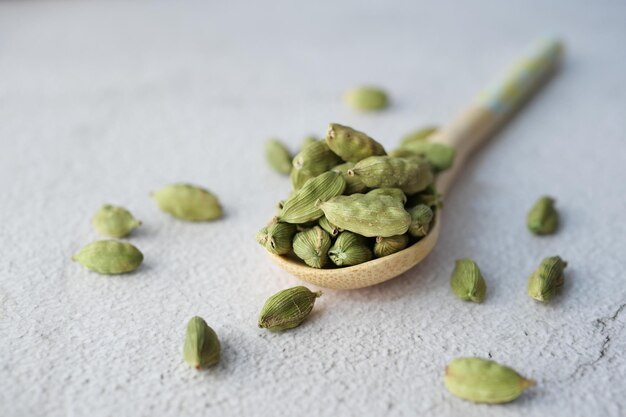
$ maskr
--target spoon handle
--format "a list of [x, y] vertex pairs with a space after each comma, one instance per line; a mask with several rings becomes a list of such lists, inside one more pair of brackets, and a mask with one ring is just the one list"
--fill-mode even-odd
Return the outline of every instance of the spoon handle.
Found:
[[518, 61], [496, 82], [481, 92], [470, 106], [448, 125], [431, 136], [429, 140], [433, 142], [444, 143], [454, 147], [456, 152], [455, 161], [451, 168], [439, 176], [437, 183], [438, 190], [444, 195], [448, 192], [453, 182], [463, 167], [469, 155], [491, 136], [511, 118], [531, 96], [534, 92], [538, 90], [556, 69], [561, 61], [563, 50], [562, 42], [552, 39], [546, 39], [539, 42], [526, 54]]

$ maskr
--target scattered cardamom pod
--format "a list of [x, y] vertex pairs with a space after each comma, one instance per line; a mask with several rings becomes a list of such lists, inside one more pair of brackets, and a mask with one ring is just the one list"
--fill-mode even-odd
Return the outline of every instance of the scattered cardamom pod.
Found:
[[267, 226], [263, 228], [257, 233], [256, 238], [257, 242], [264, 247], [268, 252], [279, 255], [285, 254], [291, 251], [293, 238], [296, 232], [296, 226], [292, 224], [279, 222], [274, 218]]
[[333, 224], [324, 216], [323, 216], [319, 219], [318, 223], [321, 228], [328, 233], [332, 237], [336, 237], [338, 234], [344, 230], [340, 228]]
[[327, 131], [326, 142], [331, 150], [345, 161], [350, 162], [357, 162], [368, 157], [376, 155], [385, 155], [386, 153], [382, 145], [364, 133], [353, 129], [349, 127], [338, 124], [330, 124]]
[[372, 251], [369, 247], [369, 242], [365, 237], [346, 231], [340, 233], [332, 247], [329, 250], [328, 254], [332, 262], [338, 266], [350, 266], [359, 264], [371, 260], [373, 256]]
[[559, 216], [554, 206], [555, 200], [548, 196], [543, 196], [535, 203], [529, 212], [527, 218], [527, 228], [533, 233], [537, 235], [546, 235], [554, 233], [557, 230], [559, 222]]
[[98, 233], [109, 237], [120, 238], [128, 235], [133, 230], [141, 224], [129, 211], [122, 207], [108, 204], [105, 204], [98, 210], [92, 219], [92, 224]]
[[304, 171], [314, 176], [316, 176], [325, 172], [342, 162], [339, 156], [334, 153], [324, 141], [318, 141], [307, 144], [293, 159], [293, 169]]
[[530, 276], [528, 282], [528, 295], [534, 299], [539, 301], [546, 302], [553, 298], [556, 292], [564, 283], [564, 276], [563, 272], [568, 264], [558, 256], [544, 258], [539, 267]]
[[297, 233], [294, 238], [293, 243], [293, 252], [308, 265], [315, 268], [321, 268], [328, 263], [328, 252], [331, 246], [332, 242], [330, 235], [318, 226], [315, 226], [310, 229]]
[[292, 167], [292, 158], [289, 151], [285, 145], [276, 139], [269, 139], [265, 145], [265, 153], [267, 161], [272, 168], [279, 173], [284, 174], [290, 174]]
[[322, 210], [318, 207], [318, 203], [326, 201], [331, 198], [342, 194], [346, 187], [346, 183], [341, 174], [334, 171], [329, 171], [307, 181], [302, 188], [291, 194], [284, 204], [278, 216], [278, 220], [282, 222], [293, 223], [304, 223], [318, 219], [323, 215]]
[[344, 194], [348, 195], [356, 193], [361, 193], [365, 192], [368, 188], [359, 177], [354, 176], [350, 176], [346, 173], [354, 167], [355, 163], [351, 162], [346, 162], [332, 168], [333, 171], [340, 172], [346, 181], [346, 188]]
[[188, 323], [187, 328], [183, 351], [183, 359], [192, 367], [198, 369], [210, 367], [219, 361], [221, 348], [219, 340], [214, 330], [208, 326], [203, 318], [197, 316], [190, 319]]
[[477, 403], [489, 403], [493, 404], [510, 402], [518, 397], [527, 389], [535, 385], [535, 381], [524, 378], [511, 368], [499, 364], [493, 361], [476, 357], [456, 358], [448, 364], [445, 371], [444, 382], [449, 391], [460, 398]]
[[349, 176], [358, 176], [369, 188], [399, 188], [407, 194], [413, 194], [427, 188], [434, 181], [434, 175], [431, 166], [426, 160], [417, 158], [397, 158], [386, 156], [372, 156], [362, 160], [355, 164], [354, 168], [347, 172]]
[[455, 151], [451, 146], [440, 143], [435, 143], [424, 141], [416, 141], [406, 144], [401, 147], [405, 156], [407, 155], [407, 151], [417, 156], [422, 156], [427, 159], [435, 170], [439, 172], [443, 171], [451, 167], [454, 161]]
[[281, 331], [293, 328], [298, 326], [304, 321], [311, 311], [315, 303], [316, 298], [321, 296], [322, 292], [313, 292], [303, 286], [299, 286], [283, 290], [275, 294], [268, 299], [262, 309], [258, 321], [259, 328], [266, 328], [272, 331]]
[[438, 130], [438, 128], [433, 126], [429, 126], [422, 128], [418, 129], [409, 133], [402, 138], [400, 142], [400, 147], [411, 144], [415, 142], [421, 142], [426, 141], [429, 136], [430, 136]]
[[387, 256], [400, 251], [404, 249], [408, 246], [409, 238], [407, 234], [399, 235], [386, 237], [378, 236], [376, 239], [373, 250], [375, 257], [379, 258], [382, 257]]
[[430, 225], [434, 216], [434, 214], [430, 207], [424, 204], [420, 204], [412, 208], [408, 209], [411, 219], [411, 223], [408, 230], [410, 235], [414, 237], [423, 237], [427, 235], [430, 229]]
[[387, 108], [389, 104], [389, 100], [386, 92], [379, 88], [370, 86], [361, 86], [348, 91], [344, 95], [344, 100], [347, 105], [355, 110], [364, 111], [368, 111], [381, 110]]
[[480, 303], [484, 301], [486, 294], [486, 284], [479, 268], [473, 260], [465, 258], [456, 261], [454, 269], [452, 273], [450, 282], [453, 293], [462, 300]]
[[91, 243], [85, 246], [71, 258], [85, 267], [95, 272], [102, 274], [121, 274], [133, 271], [139, 267], [143, 260], [143, 255], [136, 247], [129, 243], [112, 240], [100, 240]]
[[188, 184], [179, 183], [166, 186], [153, 193], [152, 196], [161, 210], [179, 219], [190, 221], [204, 221], [217, 219], [222, 216], [222, 208], [216, 196], [204, 188]]
[[373, 237], [380, 236], [385, 237], [404, 234], [411, 223], [411, 216], [405, 210], [401, 201], [396, 198], [385, 195], [353, 194], [349, 196], [338, 196], [320, 204], [320, 207], [329, 221], [342, 229], [354, 232], [367, 237]]
[[407, 197], [405, 193], [401, 189], [397, 188], [377, 188], [372, 190], [367, 193], [369, 195], [385, 195], [390, 196], [396, 198], [404, 204], [407, 202]]

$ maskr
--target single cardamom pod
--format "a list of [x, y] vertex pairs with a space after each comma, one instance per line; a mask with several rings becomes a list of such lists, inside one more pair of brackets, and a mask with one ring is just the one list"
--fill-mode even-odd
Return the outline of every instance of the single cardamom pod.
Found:
[[412, 208], [408, 209], [411, 219], [411, 223], [409, 227], [409, 234], [414, 237], [423, 237], [427, 235], [430, 229], [430, 225], [433, 219], [434, 214], [430, 207], [424, 204], [420, 204]]
[[426, 158], [432, 166], [438, 173], [451, 167], [454, 161], [455, 151], [451, 146], [445, 144], [422, 141], [415, 141], [401, 146], [404, 152], [411, 152], [418, 156], [422, 156]]
[[361, 86], [348, 91], [344, 95], [344, 100], [347, 105], [353, 109], [361, 111], [370, 111], [381, 110], [387, 108], [389, 104], [389, 100], [386, 92], [379, 88], [370, 86]]
[[548, 196], [543, 196], [535, 203], [529, 212], [527, 218], [527, 228], [533, 233], [537, 235], [546, 235], [554, 233], [557, 230], [559, 222], [559, 216], [554, 206], [555, 200]]
[[333, 224], [324, 216], [323, 216], [319, 219], [318, 223], [321, 228], [325, 231], [330, 234], [331, 237], [336, 237], [338, 234], [344, 230], [340, 228]]
[[332, 168], [333, 171], [340, 172], [346, 181], [346, 188], [344, 194], [348, 195], [356, 193], [361, 193], [365, 192], [368, 188], [359, 177], [354, 176], [350, 176], [346, 173], [353, 168], [355, 164], [352, 162], [347, 162], [336, 166]]
[[216, 364], [220, 358], [220, 354], [221, 346], [217, 335], [213, 329], [209, 327], [203, 318], [197, 316], [190, 319], [188, 323], [187, 328], [183, 351], [183, 358], [190, 366], [197, 369], [206, 368]]
[[98, 233], [111, 237], [120, 238], [128, 235], [133, 230], [141, 224], [130, 212], [123, 207], [105, 204], [98, 210], [92, 219], [92, 224]]
[[323, 214], [317, 203], [326, 201], [331, 198], [342, 194], [346, 187], [346, 183], [341, 174], [333, 171], [329, 171], [307, 181], [302, 188], [291, 194], [284, 204], [278, 216], [278, 220], [282, 222], [293, 223], [304, 223], [315, 220], [321, 217]]
[[188, 184], [179, 183], [166, 186], [153, 193], [152, 196], [161, 210], [179, 219], [190, 221], [204, 221], [217, 219], [222, 216], [222, 208], [216, 196], [204, 188]]
[[534, 299], [539, 301], [546, 302], [553, 298], [556, 292], [564, 283], [564, 276], [563, 272], [568, 264], [558, 256], [554, 256], [543, 259], [539, 267], [530, 276], [528, 282], [528, 295]]
[[349, 232], [345, 231], [340, 233], [335, 242], [328, 252], [330, 259], [338, 266], [350, 266], [359, 264], [371, 260], [373, 256], [372, 251], [369, 247], [369, 242], [365, 237]]
[[415, 142], [421, 142], [426, 141], [429, 136], [430, 136], [438, 130], [438, 128], [433, 126], [429, 126], [422, 128], [418, 129], [407, 134], [401, 139], [400, 143], [400, 147], [411, 144]]
[[369, 195], [385, 195], [390, 196], [396, 198], [404, 204], [407, 202], [407, 197], [405, 193], [401, 189], [397, 188], [378, 188], [373, 190], [372, 190], [367, 193]]
[[374, 245], [374, 255], [378, 258], [390, 255], [397, 252], [401, 251], [407, 247], [409, 242], [409, 238], [407, 234], [399, 235], [386, 237], [378, 236]]
[[478, 303], [482, 303], [486, 295], [486, 284], [478, 266], [472, 259], [461, 259], [456, 261], [454, 269], [452, 273], [450, 282], [452, 290], [457, 297], [465, 301], [470, 301]]
[[296, 226], [292, 224], [278, 222], [275, 218], [267, 226], [263, 228], [257, 233], [256, 238], [257, 242], [264, 247], [268, 252], [279, 255], [285, 254], [291, 251], [293, 238], [296, 232]]
[[431, 166], [426, 160], [415, 158], [397, 158], [386, 156], [373, 156], [362, 160], [355, 165], [354, 168], [347, 172], [349, 176], [358, 176], [369, 188], [399, 188], [407, 194], [413, 194], [427, 188], [434, 181], [434, 175]]
[[349, 127], [338, 124], [330, 124], [327, 131], [326, 142], [332, 151], [341, 157], [344, 161], [353, 162], [357, 162], [368, 157], [375, 155], [385, 155], [386, 153], [382, 145], [364, 133], [353, 129]]
[[299, 286], [283, 290], [275, 294], [268, 299], [262, 309], [258, 321], [259, 328], [266, 328], [272, 331], [282, 331], [299, 326], [306, 318], [310, 313], [315, 303], [316, 298], [321, 296], [322, 292], [313, 292], [303, 286]]
[[320, 141], [308, 143], [293, 159], [293, 168], [296, 170], [301, 170], [309, 173], [314, 176], [321, 174], [329, 170], [335, 166], [341, 163], [341, 159], [330, 149], [326, 142]]
[[463, 399], [478, 403], [504, 403], [509, 402], [517, 398], [527, 389], [535, 385], [535, 381], [524, 378], [514, 370], [506, 366], [498, 364], [494, 361], [475, 357], [456, 358], [448, 364], [445, 370], [444, 383], [451, 393]]
[[349, 196], [337, 196], [321, 204], [320, 207], [330, 222], [343, 229], [368, 237], [381, 236], [385, 237], [404, 234], [408, 229], [411, 222], [411, 216], [406, 212], [402, 203], [396, 198], [384, 195], [353, 194]]
[[290, 174], [292, 167], [292, 158], [289, 151], [283, 143], [276, 139], [269, 139], [265, 145], [265, 153], [267, 161], [272, 168], [279, 173], [284, 174]]
[[332, 242], [330, 235], [318, 226], [313, 227], [313, 228], [297, 233], [294, 238], [293, 243], [293, 252], [308, 265], [314, 268], [322, 268], [328, 263], [328, 252], [331, 246]]
[[143, 260], [143, 255], [136, 247], [131, 244], [114, 240], [100, 240], [91, 243], [85, 246], [71, 258], [85, 267], [95, 272], [102, 274], [121, 274], [133, 271], [139, 267]]

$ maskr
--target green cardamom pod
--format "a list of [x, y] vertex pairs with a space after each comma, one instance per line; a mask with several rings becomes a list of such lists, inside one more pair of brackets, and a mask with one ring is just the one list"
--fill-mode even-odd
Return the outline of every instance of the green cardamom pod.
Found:
[[346, 188], [344, 194], [348, 195], [356, 193], [362, 193], [366, 191], [368, 187], [364, 184], [361, 178], [354, 176], [350, 176], [346, 173], [354, 167], [355, 163], [351, 162], [347, 162], [336, 166], [332, 168], [333, 171], [340, 172], [346, 181]]
[[269, 139], [265, 145], [265, 153], [267, 161], [272, 168], [279, 173], [284, 174], [290, 174], [292, 167], [292, 157], [286, 146], [278, 140], [274, 139]]
[[297, 233], [294, 238], [293, 243], [293, 252], [308, 265], [314, 268], [322, 268], [328, 263], [328, 252], [331, 246], [332, 242], [330, 235], [318, 226], [313, 227], [313, 228]]
[[421, 142], [426, 141], [429, 136], [430, 136], [438, 130], [438, 128], [433, 126], [429, 126], [422, 128], [418, 129], [407, 134], [401, 139], [400, 143], [400, 147], [411, 144], [415, 142]]
[[330, 259], [338, 266], [350, 266], [359, 264], [371, 260], [373, 256], [372, 251], [369, 247], [369, 242], [365, 237], [349, 232], [345, 231], [340, 233], [335, 242], [328, 252]]
[[452, 273], [450, 282], [452, 290], [457, 297], [465, 301], [470, 301], [478, 303], [482, 303], [486, 295], [486, 284], [478, 266], [472, 259], [461, 259], [456, 261], [454, 269]]
[[278, 220], [282, 222], [293, 223], [304, 223], [315, 220], [321, 217], [324, 214], [318, 206], [319, 203], [326, 201], [331, 198], [342, 194], [346, 187], [346, 183], [341, 174], [333, 171], [329, 171], [307, 181], [302, 188], [292, 193], [284, 203], [282, 208], [278, 216]]
[[399, 235], [386, 237], [378, 236], [376, 239], [374, 246], [374, 255], [378, 258], [390, 255], [397, 252], [401, 251], [407, 247], [409, 242], [409, 238], [407, 234]]
[[321, 296], [322, 292], [313, 292], [303, 286], [299, 286], [283, 290], [275, 294], [268, 299], [262, 309], [258, 321], [259, 328], [266, 328], [272, 331], [281, 331], [293, 328], [299, 326], [306, 318], [310, 313], [315, 303], [316, 298]]
[[386, 92], [379, 88], [370, 86], [361, 86], [348, 91], [344, 95], [344, 100], [347, 105], [353, 109], [361, 111], [370, 111], [381, 110], [387, 108], [389, 104], [389, 100]]
[[539, 267], [530, 276], [528, 282], [528, 295], [534, 299], [539, 301], [546, 302], [553, 298], [556, 292], [564, 283], [564, 276], [563, 272], [568, 264], [558, 256], [554, 256], [543, 259]]
[[405, 152], [411, 152], [418, 156], [422, 156], [427, 159], [435, 170], [439, 172], [443, 171], [451, 167], [454, 161], [455, 155], [455, 150], [449, 145], [424, 141], [416, 141], [406, 144], [401, 147]]
[[451, 393], [463, 399], [478, 403], [504, 403], [509, 402], [517, 398], [527, 389], [535, 385], [535, 381], [524, 378], [514, 370], [506, 366], [498, 364], [494, 361], [475, 357], [456, 358], [448, 364], [445, 370], [444, 383]]
[[114, 240], [100, 240], [91, 243], [85, 246], [71, 258], [85, 267], [95, 272], [102, 274], [121, 274], [133, 271], [139, 267], [143, 260], [143, 255], [136, 247], [129, 243], [121, 242]]
[[293, 159], [293, 168], [297, 170], [302, 170], [307, 172], [314, 176], [324, 173], [342, 162], [339, 156], [334, 153], [324, 141], [315, 141], [305, 146]]
[[161, 210], [179, 219], [190, 221], [202, 221], [218, 219], [222, 216], [222, 208], [216, 196], [204, 188], [188, 184], [179, 183], [166, 186], [152, 194], [152, 196]]
[[323, 216], [319, 219], [318, 223], [321, 228], [325, 231], [330, 234], [331, 237], [336, 237], [338, 234], [344, 230], [340, 228], [333, 224], [324, 216]]
[[98, 233], [111, 237], [120, 238], [128, 235], [133, 230], [141, 224], [129, 211], [122, 207], [106, 204], [98, 210], [92, 219], [92, 224]]
[[529, 212], [527, 218], [527, 228], [533, 233], [539, 235], [545, 235], [554, 233], [557, 230], [559, 222], [559, 216], [554, 206], [555, 200], [548, 196], [543, 196], [535, 203]]
[[433, 219], [434, 215], [432, 209], [428, 206], [424, 204], [420, 204], [410, 209], [409, 208], [408, 212], [411, 218], [411, 223], [408, 230], [410, 235], [417, 238], [423, 237], [427, 235], [430, 229], [430, 225]]
[[353, 129], [349, 127], [338, 124], [330, 124], [327, 132], [326, 141], [331, 150], [345, 161], [350, 162], [357, 162], [368, 157], [376, 155], [385, 155], [386, 153], [382, 145], [364, 133]]
[[349, 196], [337, 196], [321, 204], [320, 207], [330, 222], [343, 229], [368, 237], [380, 236], [385, 237], [404, 234], [408, 229], [411, 222], [411, 215], [406, 212], [402, 203], [396, 198], [384, 195], [353, 194]]
[[434, 181], [434, 175], [430, 164], [425, 160], [414, 158], [397, 158], [386, 156], [373, 156], [362, 160], [355, 164], [354, 168], [348, 171], [348, 175], [360, 177], [365, 184], [371, 188], [399, 188], [407, 194], [413, 194], [427, 188]]
[[268, 251], [273, 254], [282, 255], [291, 251], [293, 238], [296, 232], [296, 226], [292, 224], [278, 222], [275, 218], [267, 226], [263, 228], [257, 233], [256, 238], [257, 242], [264, 247]]
[[367, 193], [369, 195], [385, 195], [390, 196], [396, 198], [404, 204], [407, 202], [407, 197], [405, 193], [401, 189], [397, 188], [378, 188], [373, 190], [372, 190]]
[[183, 351], [183, 359], [192, 367], [198, 369], [209, 367], [219, 362], [221, 346], [216, 333], [201, 317], [196, 316], [190, 319], [188, 323], [187, 328]]
[[290, 175], [290, 180], [294, 191], [301, 189], [304, 184], [310, 179], [316, 177], [311, 172], [306, 170], [302, 170], [292, 169]]

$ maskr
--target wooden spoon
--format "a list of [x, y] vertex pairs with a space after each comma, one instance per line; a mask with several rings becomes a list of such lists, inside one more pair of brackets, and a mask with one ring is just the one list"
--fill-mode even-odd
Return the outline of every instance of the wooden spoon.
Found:
[[[429, 137], [429, 141], [447, 144], [455, 148], [456, 154], [455, 161], [451, 169], [438, 176], [436, 183], [439, 192], [445, 196], [464, 165], [469, 155], [498, 130], [549, 77], [559, 65], [563, 51], [562, 44], [556, 40], [549, 39], [541, 41], [509, 70], [502, 79], [481, 93], [475, 100], [473, 104], [449, 125]], [[394, 254], [349, 267], [329, 269], [320, 269], [309, 267], [300, 260], [295, 258], [270, 254], [276, 264], [288, 272], [303, 280], [320, 287], [339, 289], [353, 289], [367, 287], [386, 281], [403, 273], [416, 265], [432, 251], [438, 239], [442, 220], [442, 210], [437, 210], [433, 225], [428, 235], [409, 247]]]

